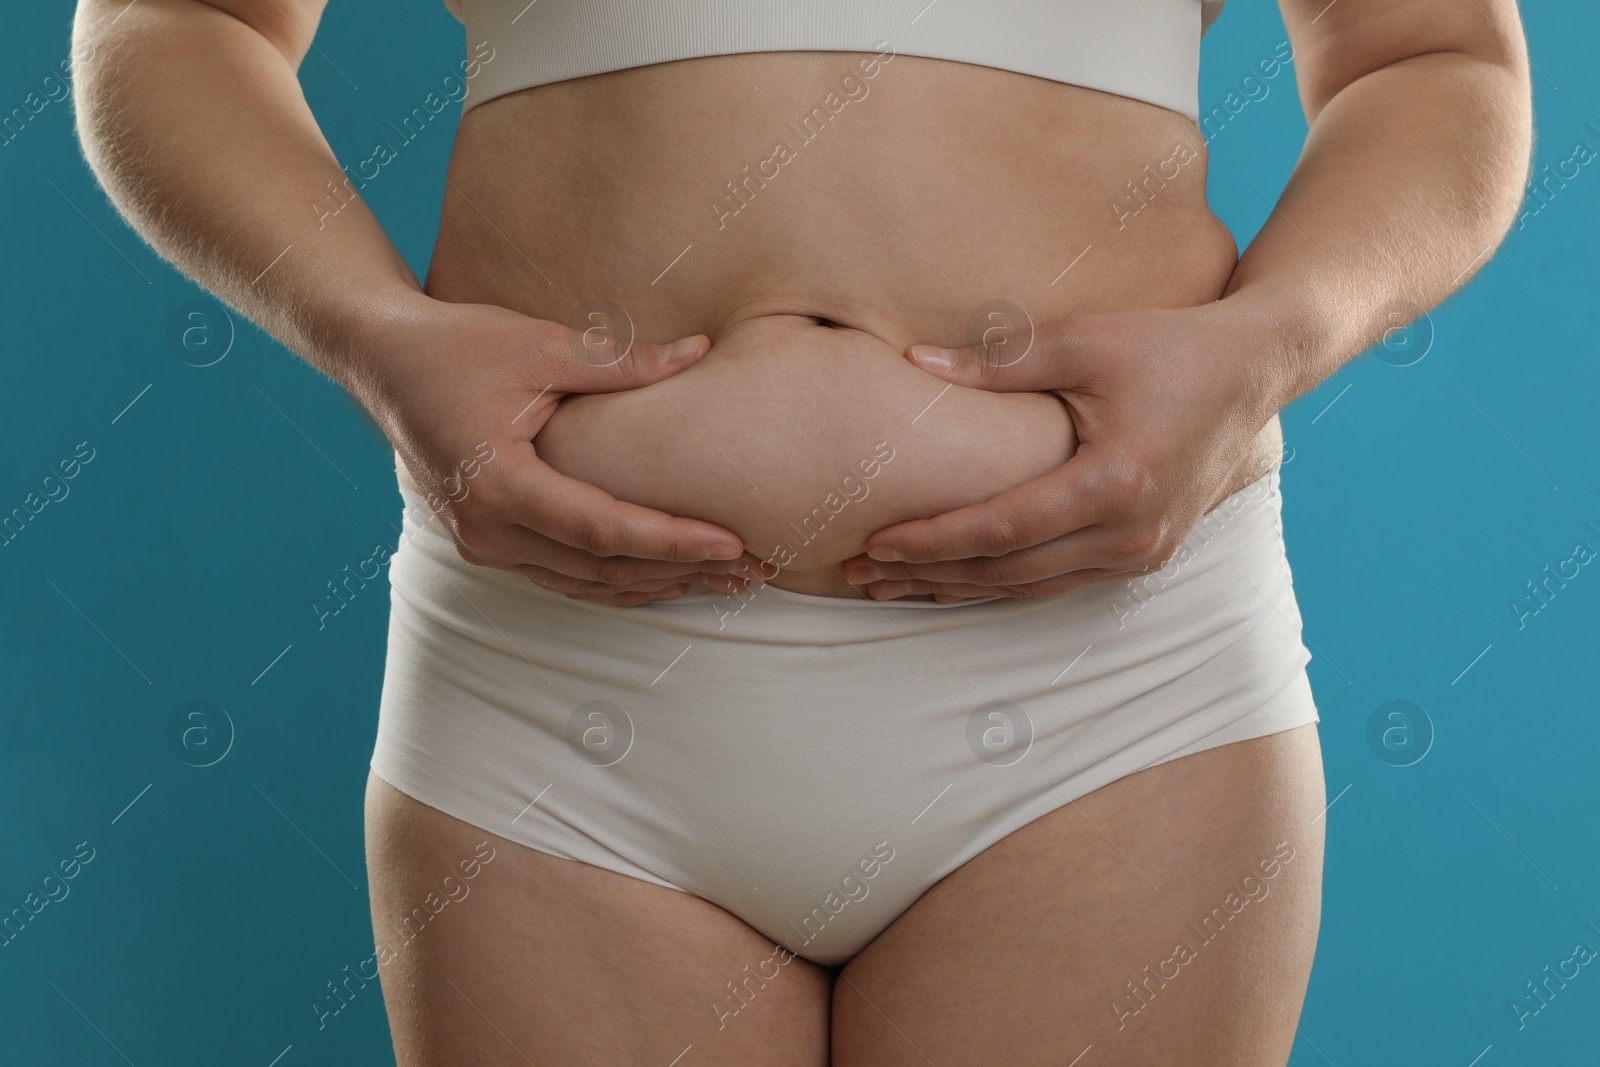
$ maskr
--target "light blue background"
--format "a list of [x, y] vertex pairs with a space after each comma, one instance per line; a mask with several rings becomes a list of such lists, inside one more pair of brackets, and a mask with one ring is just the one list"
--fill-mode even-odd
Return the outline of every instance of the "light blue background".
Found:
[[[339, 389], [243, 320], [227, 358], [201, 369], [178, 360], [165, 339], [172, 312], [195, 297], [220, 306], [152, 254], [115, 214], [77, 153], [68, 103], [52, 103], [0, 149], [5, 319], [0, 394], [0, 512], [18, 505], [83, 440], [95, 457], [1, 554], [1, 913], [17, 906], [83, 840], [96, 855], [0, 955], [0, 1029], [10, 1062], [74, 1065], [391, 1063], [381, 995], [373, 983], [319, 1031], [312, 1007], [327, 982], [371, 955], [360, 807], [381, 682], [388, 589], [379, 579], [319, 631], [309, 601], [394, 534], [400, 506], [386, 443]], [[1331, 806], [1323, 931], [1293, 1065], [1495, 1065], [1593, 1062], [1600, 1031], [1600, 970], [1588, 966], [1520, 1031], [1508, 1003], [1582, 941], [1600, 949], [1600, 721], [1596, 717], [1600, 568], [1587, 566], [1520, 630], [1508, 603], [1581, 540], [1599, 550], [1600, 466], [1596, 464], [1595, 243], [1600, 234], [1600, 168], [1588, 166], [1509, 239], [1484, 271], [1431, 318], [1434, 343], [1422, 362], [1399, 368], [1367, 354], [1286, 411], [1285, 530], [1313, 659]], [[335, 0], [301, 76], [335, 152], [352, 162], [457, 65], [464, 35], [435, 0]], [[1578, 140], [1600, 151], [1599, 19], [1588, 4], [1550, 0], [1524, 10], [1536, 70], [1537, 167], [1567, 158]], [[1245, 245], [1293, 167], [1305, 127], [1289, 71], [1212, 140], [1211, 201]], [[447, 111], [367, 185], [365, 196], [419, 277], [430, 255], [455, 119]], [[71, 7], [59, 1], [10, 11], [0, 42], [0, 110], [19, 105], [67, 55]], [[1208, 110], [1284, 37], [1276, 8], [1262, 0], [1234, 0], [1205, 43], [1201, 101]], [[221, 704], [238, 731], [231, 752], [207, 769], [180, 763], [166, 741], [173, 709], [194, 698]], [[1368, 742], [1369, 718], [1396, 698], [1420, 705], [1437, 735], [1420, 763], [1392, 767]]]

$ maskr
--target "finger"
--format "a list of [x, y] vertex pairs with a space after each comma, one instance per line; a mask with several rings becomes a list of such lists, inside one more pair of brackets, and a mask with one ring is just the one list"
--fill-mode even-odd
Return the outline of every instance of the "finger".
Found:
[[1021, 597], [1029, 595], [1023, 589], [1003, 586], [981, 586], [970, 584], [909, 579], [877, 582], [859, 588], [868, 598], [875, 600], [888, 600], [911, 596], [933, 595], [936, 599], [943, 597], [954, 600], [996, 596]]
[[612, 308], [601, 311], [582, 311], [575, 325], [544, 324], [534, 352], [535, 376], [555, 392], [600, 393], [634, 389], [666, 379], [688, 368], [707, 354], [712, 346], [709, 337], [701, 333], [666, 343], [652, 343], [634, 339], [632, 322], [621, 309]]
[[933, 345], [912, 345], [906, 355], [923, 370], [954, 384], [994, 391], [1046, 391], [1078, 385], [1084, 380], [1086, 355], [1104, 342], [1105, 332], [1101, 316], [1084, 313], [1036, 326], [1020, 308], [1010, 314], [990, 312], [990, 321], [978, 324], [981, 334], [965, 347], [945, 348]]
[[1061, 466], [1033, 480], [1004, 491], [989, 500], [925, 519], [913, 520], [880, 530], [867, 539], [866, 553], [873, 561], [922, 563], [1008, 555], [1095, 524], [1110, 512], [1104, 486], [1108, 475], [1098, 460], [1098, 451], [1085, 446]]
[[700, 579], [715, 580], [715, 576], [689, 576], [677, 578], [659, 578], [618, 585], [597, 581], [584, 581], [531, 565], [521, 565], [498, 568], [521, 576], [540, 588], [574, 597], [606, 597], [624, 594], [655, 593], [674, 586], [691, 584]]
[[500, 468], [498, 481], [489, 492], [494, 510], [508, 520], [580, 552], [580, 556], [561, 554], [562, 563], [576, 563], [582, 555], [693, 563], [709, 560], [738, 560], [743, 554], [743, 543], [736, 534], [708, 522], [680, 517], [618, 500], [595, 486], [561, 474], [538, 459], [529, 443], [526, 454]]
[[615, 587], [602, 582], [587, 582], [526, 565], [518, 568], [504, 568], [527, 577], [529, 581], [545, 589], [578, 599], [595, 599], [624, 594], [655, 593], [677, 586], [702, 585], [722, 593], [743, 593], [749, 584], [743, 580], [729, 575], [692, 573], [680, 579], [652, 579]]
[[1042, 582], [1003, 586], [983, 586], [959, 583], [935, 582], [915, 579], [886, 581], [861, 587], [875, 601], [914, 595], [931, 595], [959, 599], [999, 596], [1019, 598], [1056, 597], [1106, 582], [1140, 577], [1148, 571], [1113, 571], [1101, 569], [1090, 569], [1057, 576]]
[[1112, 582], [1140, 579], [1150, 574], [1155, 568], [1147, 567], [1133, 570], [1115, 570], [1093, 569], [1077, 571], [1024, 586], [1032, 597], [1053, 597], [1071, 593]]
[[476, 525], [467, 524], [456, 545], [458, 553], [469, 563], [513, 571], [520, 567], [532, 567], [572, 583], [595, 583], [632, 588], [649, 581], [683, 581], [699, 574], [735, 575], [744, 573], [749, 564], [746, 559], [679, 562], [623, 557], [600, 557], [560, 543], [516, 524], [496, 523], [485, 533]]
[[1131, 537], [1124, 528], [1096, 525], [1024, 550], [997, 557], [979, 557], [923, 563], [883, 562], [857, 556], [841, 566], [847, 581], [860, 585], [887, 580], [917, 579], [925, 581], [983, 586], [1025, 586], [1079, 570], [1125, 571], [1139, 569], [1158, 562], [1144, 540]]
[[[595, 557], [553, 542], [547, 542], [539, 556], [547, 562], [541, 564], [525, 563], [526, 550], [514, 557], [487, 555], [458, 544], [457, 551], [467, 562], [519, 574], [546, 588], [565, 593], [596, 594], [658, 590], [672, 584], [687, 582], [703, 584], [724, 592], [742, 591], [754, 569], [746, 560], [706, 562], [696, 569], [685, 570], [686, 565], [658, 561]], [[508, 537], [522, 537], [532, 533], [517, 527], [506, 527]], [[549, 565], [551, 558], [561, 553], [571, 554], [558, 560], [567, 570]]]
[[628, 593], [609, 596], [589, 596], [573, 595], [568, 598], [616, 606], [630, 607], [661, 600], [672, 599], [680, 596], [687, 591], [687, 586], [679, 584], [656, 592], [644, 593]]
[[499, 570], [525, 578], [531, 583], [543, 589], [568, 595], [609, 595], [638, 592], [654, 592], [676, 584], [683, 584], [702, 576], [684, 575], [653, 578], [619, 584], [573, 577], [538, 565], [501, 561], [479, 557], [471, 551], [458, 546], [457, 551], [465, 560], [475, 566]]
[[931, 594], [935, 602], [940, 604], [969, 603], [992, 599], [997, 594], [992, 591], [980, 596], [962, 596], [938, 593]]

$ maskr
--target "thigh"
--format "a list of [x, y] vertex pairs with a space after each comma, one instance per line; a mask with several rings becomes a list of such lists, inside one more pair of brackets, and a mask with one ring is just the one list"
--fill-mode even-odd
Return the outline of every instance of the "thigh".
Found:
[[420, 803], [373, 775], [368, 780], [366, 811], [367, 854], [379, 972], [399, 1067], [618, 1064], [764, 1064], [811, 1067], [826, 1064], [831, 972], [799, 958], [773, 961], [774, 946], [741, 920], [701, 898], [516, 844]]
[[1289, 1056], [1315, 950], [1320, 914], [1325, 792], [1314, 724], [1185, 756], [1121, 779], [1012, 833], [942, 880], [844, 968], [834, 991], [833, 1046], [836, 1066], [997, 1062], [1026, 1065], [1129, 1065], [1176, 1062], [1203, 1067], [1283, 1067]]

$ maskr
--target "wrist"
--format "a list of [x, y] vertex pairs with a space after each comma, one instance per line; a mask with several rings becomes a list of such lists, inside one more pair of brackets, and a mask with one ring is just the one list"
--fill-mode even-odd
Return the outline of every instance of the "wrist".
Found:
[[419, 290], [398, 282], [371, 288], [342, 292], [339, 301], [321, 313], [313, 331], [315, 351], [309, 359], [363, 404], [374, 398], [386, 364], [385, 353], [394, 351], [394, 338], [413, 328], [428, 306], [437, 303]]
[[1229, 293], [1215, 305], [1228, 323], [1230, 343], [1242, 362], [1240, 369], [1252, 410], [1263, 424], [1299, 397], [1317, 386], [1344, 361], [1330, 358], [1338, 342], [1331, 324], [1308, 294], [1291, 288], [1274, 290], [1252, 285]]

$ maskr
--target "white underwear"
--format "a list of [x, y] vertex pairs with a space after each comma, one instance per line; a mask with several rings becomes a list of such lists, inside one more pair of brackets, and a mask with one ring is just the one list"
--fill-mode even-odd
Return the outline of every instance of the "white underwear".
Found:
[[1060, 597], [953, 604], [818, 597], [759, 585], [741, 598], [694, 586], [681, 598], [628, 609], [572, 600], [507, 572], [467, 564], [424, 503], [406, 489], [403, 542], [392, 558], [388, 655], [372, 769], [380, 778], [425, 804], [530, 848], [705, 897], [799, 956], [827, 966], [845, 963], [943, 877], [1018, 828], [1121, 777], [1187, 754], [1319, 721], [1304, 668], [1309, 659], [1283, 544], [1276, 468], [1211, 511], [1168, 567], [1137, 580], [1106, 583]]

